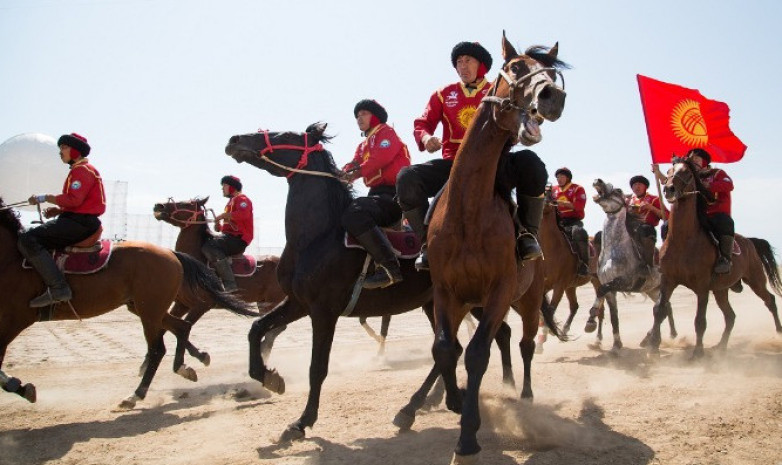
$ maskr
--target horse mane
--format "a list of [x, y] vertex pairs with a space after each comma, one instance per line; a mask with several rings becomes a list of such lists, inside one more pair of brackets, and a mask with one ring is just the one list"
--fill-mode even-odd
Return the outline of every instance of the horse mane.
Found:
[[558, 69], [570, 69], [571, 65], [553, 56], [549, 55], [550, 47], [539, 45], [534, 45], [527, 48], [524, 54], [541, 63], [547, 67], [552, 67]]
[[6, 206], [1, 196], [0, 198], [0, 226], [1, 226], [7, 229], [15, 235], [17, 235], [24, 229], [19, 218], [20, 214], [11, 208], [1, 209]]
[[692, 159], [684, 158], [679, 160], [686, 165], [693, 175], [693, 179], [695, 184], [696, 189], [699, 194], [696, 199], [696, 210], [698, 221], [701, 226], [705, 231], [709, 232], [713, 231], [709, 223], [707, 213], [706, 215], [707, 202], [714, 202], [714, 195], [705, 187], [699, 175], [699, 173]]

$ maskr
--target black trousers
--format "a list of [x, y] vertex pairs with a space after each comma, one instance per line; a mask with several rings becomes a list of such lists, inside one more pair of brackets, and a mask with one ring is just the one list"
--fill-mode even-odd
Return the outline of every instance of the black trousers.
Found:
[[708, 217], [708, 223], [718, 240], [721, 236], [734, 236], [735, 234], [733, 219], [726, 213], [717, 213]]
[[[429, 203], [428, 199], [435, 196], [442, 188], [448, 179], [453, 162], [452, 160], [434, 159], [421, 164], [411, 165], [402, 169], [398, 174], [396, 187], [399, 203], [403, 211], [408, 211], [419, 207], [428, 208]], [[516, 189], [517, 201], [520, 195], [537, 197], [543, 194], [547, 180], [548, 175], [544, 162], [531, 150], [522, 150], [517, 152], [510, 152], [501, 156], [498, 162], [497, 175], [497, 183], [501, 188]]]
[[208, 259], [213, 262], [226, 258], [227, 256], [239, 254], [244, 252], [248, 245], [241, 237], [235, 235], [225, 234], [221, 234], [207, 239], [203, 245], [201, 250]]
[[581, 220], [574, 218], [563, 218], [559, 220], [562, 227], [571, 238], [572, 240], [577, 241], [588, 242], [588, 234], [584, 228]]
[[19, 243], [29, 254], [33, 255], [43, 250], [50, 250], [61, 249], [79, 242], [87, 238], [98, 230], [101, 224], [99, 218], [94, 215], [81, 214], [69, 212], [64, 212], [57, 217], [39, 226], [27, 230], [19, 235]]
[[402, 217], [402, 211], [395, 197], [396, 189], [392, 186], [378, 186], [371, 188], [367, 196], [354, 199], [343, 214], [341, 222], [346, 231], [353, 236], [361, 235], [376, 226], [389, 227], [399, 222]]

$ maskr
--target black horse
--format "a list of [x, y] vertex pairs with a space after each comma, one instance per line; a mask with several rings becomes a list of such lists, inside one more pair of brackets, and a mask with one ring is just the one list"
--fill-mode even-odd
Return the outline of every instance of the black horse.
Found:
[[[398, 314], [422, 307], [429, 316], [433, 312], [430, 273], [416, 271], [412, 259], [400, 259], [404, 281], [384, 289], [362, 290], [356, 301], [351, 303], [355, 284], [362, 271], [367, 254], [362, 251], [344, 247], [345, 230], [341, 225], [341, 216], [354, 197], [352, 189], [336, 166], [330, 153], [321, 145], [332, 138], [325, 134], [326, 123], [316, 123], [308, 127], [304, 133], [264, 131], [231, 137], [224, 151], [238, 162], [245, 162], [264, 170], [275, 176], [287, 177], [289, 188], [285, 216], [286, 242], [278, 267], [278, 278], [287, 298], [274, 309], [254, 322], [249, 333], [249, 374], [271, 391], [284, 393], [284, 380], [276, 371], [266, 366], [261, 353], [261, 341], [267, 332], [309, 315], [312, 321], [313, 339], [310, 372], [310, 391], [304, 413], [283, 432], [280, 440], [287, 441], [304, 437], [306, 427], [312, 427], [317, 419], [321, 387], [327, 375], [329, 358], [337, 321], [340, 316], [367, 317]], [[423, 395], [411, 403], [413, 411], [423, 405], [426, 393], [437, 378], [435, 368], [419, 391]], [[509, 328], [505, 338], [509, 345]]]

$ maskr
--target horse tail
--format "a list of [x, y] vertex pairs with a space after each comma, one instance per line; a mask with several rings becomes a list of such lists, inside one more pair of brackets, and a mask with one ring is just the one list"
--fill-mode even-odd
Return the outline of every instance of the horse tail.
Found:
[[768, 241], [760, 238], [748, 238], [753, 244], [760, 258], [771, 286], [778, 295], [782, 296], [782, 280], [780, 277], [778, 266], [775, 257], [775, 251]]
[[185, 253], [175, 251], [173, 252], [183, 266], [185, 286], [193, 295], [197, 295], [201, 292], [205, 292], [213, 301], [215, 306], [226, 309], [238, 315], [254, 317], [260, 316], [260, 313], [250, 310], [250, 304], [237, 298], [233, 294], [227, 293], [223, 290], [222, 284], [218, 276], [202, 262]]

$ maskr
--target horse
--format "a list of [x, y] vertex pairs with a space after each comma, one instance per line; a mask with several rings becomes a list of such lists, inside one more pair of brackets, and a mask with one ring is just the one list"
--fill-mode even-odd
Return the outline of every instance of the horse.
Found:
[[[595, 318], [604, 302], [608, 303], [614, 341], [612, 348], [612, 353], [617, 353], [623, 346], [620, 336], [616, 292], [646, 294], [655, 303], [659, 296], [661, 275], [658, 267], [648, 267], [644, 262], [637, 246], [630, 233], [639, 225], [641, 220], [628, 212], [622, 190], [597, 178], [593, 183], [596, 193], [593, 199], [606, 213], [601, 236], [601, 248], [597, 265], [597, 277], [600, 283], [596, 292], [596, 299], [592, 307], [587, 325], [594, 329]], [[669, 303], [666, 308], [672, 338], [677, 337], [672, 311]]]
[[660, 267], [662, 274], [659, 296], [654, 307], [654, 324], [651, 331], [649, 353], [654, 356], [659, 356], [660, 326], [666, 314], [662, 309], [669, 304], [671, 295], [676, 287], [683, 284], [697, 295], [697, 307], [695, 319], [696, 343], [692, 356], [695, 360], [704, 356], [703, 337], [706, 327], [705, 315], [710, 291], [714, 294], [715, 299], [724, 316], [726, 325], [716, 349], [725, 351], [735, 320], [735, 315], [728, 298], [729, 289], [738, 290], [742, 282], [748, 285], [763, 302], [772, 315], [777, 333], [782, 333], [775, 298], [767, 287], [768, 283], [777, 295], [782, 295], [782, 285], [773, 249], [767, 240], [734, 235], [741, 253], [733, 255], [731, 271], [726, 274], [713, 274], [712, 269], [719, 252], [708, 232], [705, 217], [705, 202], [713, 201], [714, 197], [703, 184], [697, 174], [697, 169], [689, 159], [673, 158], [673, 165], [665, 185], [664, 192], [666, 199], [671, 205], [667, 236], [660, 251]]
[[577, 272], [579, 258], [572, 248], [565, 232], [559, 227], [556, 204], [549, 202], [545, 203], [538, 238], [544, 257], [545, 293], [552, 292], [550, 300], [546, 297], [544, 300], [543, 305], [548, 307], [548, 311], [555, 312], [563, 296], [567, 297], [570, 312], [566, 322], [563, 326], [563, 332], [567, 334], [579, 307], [576, 290], [580, 286], [591, 283], [596, 291], [599, 284], [596, 275], [596, 258], [591, 258], [589, 264], [590, 276], [580, 276]]
[[[29, 307], [29, 300], [45, 290], [45, 285], [36, 271], [22, 268], [23, 259], [17, 248], [18, 237], [23, 228], [18, 215], [12, 208], [6, 207], [0, 197], [0, 294], [4, 296], [0, 301], [0, 369], [8, 346], [23, 330], [37, 321], [85, 319], [101, 315], [124, 305], [140, 318], [147, 344], [146, 365], [141, 381], [134, 393], [119, 404], [121, 409], [132, 409], [137, 401], [145, 398], [152, 380], [166, 351], [163, 338], [165, 331], [173, 332], [177, 341], [173, 366], [174, 372], [192, 381], [197, 381], [197, 372], [184, 364], [184, 351], [191, 327], [190, 323], [167, 312], [172, 302], [188, 307], [217, 304], [236, 312], [247, 311], [244, 303], [223, 292], [219, 278], [205, 266], [188, 255], [166, 249], [145, 242], [127, 241], [114, 244], [107, 265], [93, 274], [67, 274], [74, 297], [69, 302], [34, 310]], [[6, 391], [15, 393], [34, 403], [37, 397], [34, 385], [9, 376], [0, 371], [0, 383]]]
[[[175, 245], [175, 250], [186, 253], [203, 263], [208, 261], [200, 249], [212, 233], [208, 227], [205, 205], [209, 197], [179, 201], [169, 198], [167, 202], [156, 203], [153, 207], [153, 212], [156, 219], [170, 224], [180, 229]], [[243, 301], [255, 303], [260, 312], [266, 312], [278, 304], [286, 297], [277, 280], [277, 269], [279, 257], [272, 255], [257, 257], [254, 272], [249, 276], [236, 276], [238, 291], [232, 295]], [[195, 324], [210, 307], [187, 308], [180, 304], [175, 304], [169, 313]], [[200, 351], [188, 342], [187, 351], [207, 366], [210, 360], [208, 353]], [[286, 328], [281, 328], [267, 335], [264, 341], [264, 352], [269, 353], [275, 337]], [[260, 316], [259, 312], [247, 312], [246, 316]]]
[[[435, 335], [432, 351], [435, 363], [446, 384], [446, 406], [461, 415], [461, 432], [451, 463], [475, 463], [481, 450], [476, 437], [480, 425], [479, 398], [480, 383], [488, 365], [490, 342], [513, 302], [524, 323], [520, 348], [524, 366], [524, 382], [521, 394], [522, 399], [532, 399], [530, 371], [534, 350], [544, 286], [543, 260], [521, 262], [517, 259], [515, 226], [510, 210], [509, 195], [494, 188], [499, 159], [517, 140], [529, 146], [540, 140], [540, 124], [543, 120], [556, 121], [564, 108], [565, 91], [555, 82], [556, 75], [565, 64], [557, 58], [558, 48], [531, 47], [523, 55], [516, 52], [503, 33], [502, 48], [504, 64], [489, 96], [479, 105], [456, 154], [450, 176], [433, 211], [428, 227], [428, 257], [433, 288]], [[455, 369], [461, 350], [456, 335], [460, 322], [472, 306], [483, 306], [483, 312], [476, 331], [466, 349], [465, 360], [468, 376], [466, 392], [457, 387]]]

